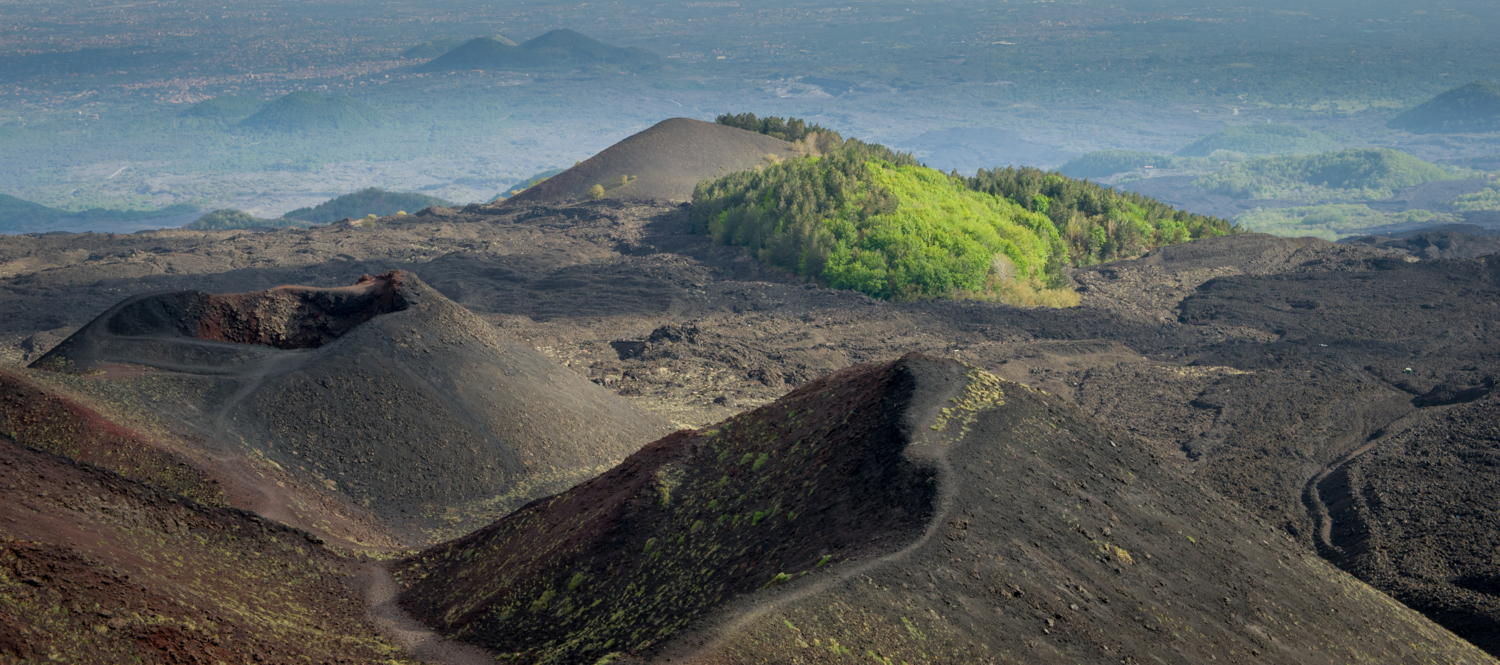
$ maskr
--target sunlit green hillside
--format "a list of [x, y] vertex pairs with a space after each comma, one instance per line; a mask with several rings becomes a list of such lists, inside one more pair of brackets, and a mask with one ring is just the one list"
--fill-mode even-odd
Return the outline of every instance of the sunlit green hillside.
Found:
[[694, 195], [692, 217], [695, 229], [723, 243], [746, 246], [762, 261], [841, 289], [853, 289], [881, 299], [969, 297], [1025, 304], [1067, 305], [1077, 300], [1065, 287], [1064, 266], [1128, 256], [1162, 244], [1231, 232], [1229, 222], [1175, 211], [1159, 202], [1034, 169], [981, 170], [974, 179], [952, 176], [920, 165], [909, 155], [825, 132], [810, 137], [821, 153], [699, 184]]

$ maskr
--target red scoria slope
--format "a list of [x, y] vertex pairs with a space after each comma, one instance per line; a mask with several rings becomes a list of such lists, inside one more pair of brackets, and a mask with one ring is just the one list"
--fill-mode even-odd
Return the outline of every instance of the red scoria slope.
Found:
[[895, 362], [856, 366], [815, 381], [767, 406], [701, 431], [680, 432], [645, 447], [614, 470], [564, 493], [536, 501], [489, 527], [396, 564], [403, 607], [436, 630], [520, 663], [592, 663], [618, 659], [674, 663], [1035, 662], [1495, 662], [1477, 649], [1293, 544], [1237, 506], [1177, 474], [1139, 442], [1050, 396], [955, 363], [913, 354]]
[[325, 549], [310, 535], [235, 509], [213, 508], [121, 478], [110, 471], [19, 445], [0, 435], [0, 662], [155, 663], [306, 662], [361, 663], [385, 660], [399, 653], [364, 620], [364, 603], [354, 584], [361, 565]]

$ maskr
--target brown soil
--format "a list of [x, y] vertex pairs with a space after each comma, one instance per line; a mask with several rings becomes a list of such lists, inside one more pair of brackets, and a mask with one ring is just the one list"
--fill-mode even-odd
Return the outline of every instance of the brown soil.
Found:
[[757, 168], [804, 153], [801, 146], [753, 132], [687, 118], [671, 118], [627, 138], [583, 162], [534, 186], [511, 198], [509, 202], [531, 204], [589, 200], [593, 185], [600, 185], [605, 191], [605, 197], [615, 199], [688, 201], [699, 181]]

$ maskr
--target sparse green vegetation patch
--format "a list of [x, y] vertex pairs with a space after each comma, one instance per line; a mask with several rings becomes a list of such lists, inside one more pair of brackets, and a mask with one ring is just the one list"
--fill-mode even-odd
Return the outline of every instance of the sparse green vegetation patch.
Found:
[[1500, 210], [1500, 182], [1492, 182], [1479, 192], [1457, 196], [1451, 203], [1454, 209], [1461, 212], [1484, 211], [1493, 211]]

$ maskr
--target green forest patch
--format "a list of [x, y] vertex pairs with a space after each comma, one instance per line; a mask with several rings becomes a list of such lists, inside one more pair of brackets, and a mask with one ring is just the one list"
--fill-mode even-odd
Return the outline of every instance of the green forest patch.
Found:
[[1388, 199], [1394, 196], [1396, 190], [1435, 181], [1475, 177], [1473, 172], [1431, 164], [1411, 155], [1384, 148], [1359, 148], [1313, 155], [1266, 157], [1228, 165], [1218, 173], [1197, 180], [1194, 184], [1209, 191], [1240, 199], [1277, 199], [1305, 201], [1310, 203]]
[[[694, 192], [692, 217], [694, 229], [722, 243], [744, 246], [763, 262], [835, 288], [855, 290], [881, 299], [974, 298], [1028, 305], [1069, 305], [1078, 301], [1066, 287], [1063, 267], [1134, 255], [1158, 245], [1231, 232], [1229, 222], [1173, 210], [1161, 202], [1034, 169], [981, 170], [973, 179], [945, 174], [918, 164], [912, 156], [823, 131], [806, 134], [821, 154], [791, 160], [701, 183]], [[746, 116], [721, 116], [749, 129], [804, 127], [795, 121], [741, 122]]]

